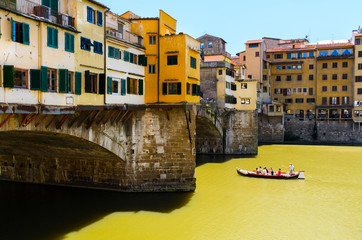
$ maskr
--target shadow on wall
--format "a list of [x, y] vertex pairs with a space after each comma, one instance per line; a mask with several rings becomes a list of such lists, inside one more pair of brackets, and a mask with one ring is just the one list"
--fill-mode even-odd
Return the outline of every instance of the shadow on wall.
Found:
[[164, 213], [168, 213], [185, 205], [191, 200], [193, 193], [124, 193], [60, 187], [30, 184], [3, 182], [0, 182], [0, 204], [2, 207], [0, 222], [1, 230], [1, 239], [7, 240], [32, 239], [42, 240], [59, 239], [70, 232], [77, 231], [97, 221], [114, 212], [130, 212], [147, 211]]
[[208, 163], [223, 163], [228, 161], [232, 159], [241, 158], [254, 158], [258, 155], [223, 155], [201, 154], [197, 154], [196, 159], [196, 166], [198, 167]]

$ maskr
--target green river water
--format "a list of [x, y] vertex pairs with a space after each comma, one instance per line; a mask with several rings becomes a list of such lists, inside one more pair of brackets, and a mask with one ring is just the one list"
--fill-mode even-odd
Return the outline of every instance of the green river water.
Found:
[[[196, 170], [197, 190], [193, 193], [131, 194], [9, 183], [0, 183], [2, 214], [0, 225], [3, 233], [2, 239], [57, 239], [78, 240], [101, 239], [193, 239], [197, 240], [210, 239], [362, 239], [362, 182], [361, 165], [362, 147], [324, 146], [263, 145], [259, 149], [259, 154], [253, 157], [237, 158], [221, 161], [221, 157], [213, 156], [215, 163], [207, 163], [199, 164]], [[305, 170], [305, 180], [283, 180], [247, 178], [237, 175], [236, 167], [253, 170], [260, 165], [276, 169], [281, 167], [285, 172], [291, 161], [297, 170]]]

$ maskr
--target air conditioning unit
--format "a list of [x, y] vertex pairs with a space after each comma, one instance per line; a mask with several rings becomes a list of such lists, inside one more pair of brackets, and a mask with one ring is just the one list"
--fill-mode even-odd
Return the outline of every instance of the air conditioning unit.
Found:
[[121, 38], [123, 38], [122, 33], [118, 32], [114, 32], [117, 34], [115, 34], [117, 38], [123, 39]]
[[39, 5], [34, 7], [34, 14], [39, 17], [41, 17], [46, 19], [50, 19], [51, 13], [51, 9], [48, 7], [41, 5]]

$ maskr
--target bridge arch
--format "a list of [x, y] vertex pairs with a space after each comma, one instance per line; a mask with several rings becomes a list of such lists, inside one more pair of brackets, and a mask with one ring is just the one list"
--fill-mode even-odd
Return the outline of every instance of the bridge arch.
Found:
[[197, 153], [223, 153], [223, 130], [221, 125], [217, 119], [212, 117], [210, 113], [210, 115], [199, 114], [196, 119], [196, 149]]

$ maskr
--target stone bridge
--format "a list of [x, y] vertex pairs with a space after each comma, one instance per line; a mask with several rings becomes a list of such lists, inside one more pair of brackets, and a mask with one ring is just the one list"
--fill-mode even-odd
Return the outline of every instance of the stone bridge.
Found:
[[210, 154], [257, 154], [258, 150], [258, 128], [257, 111], [245, 111], [217, 108], [216, 103], [205, 101], [201, 101], [201, 105], [197, 107], [196, 128], [196, 149], [197, 153]]
[[0, 179], [13, 181], [73, 186], [115, 190], [122, 191], [193, 191], [195, 187], [195, 147], [196, 109], [194, 105], [184, 105], [112, 106], [79, 106], [74, 108], [37, 106], [11, 105], [7, 104], [0, 106], [0, 174]]

